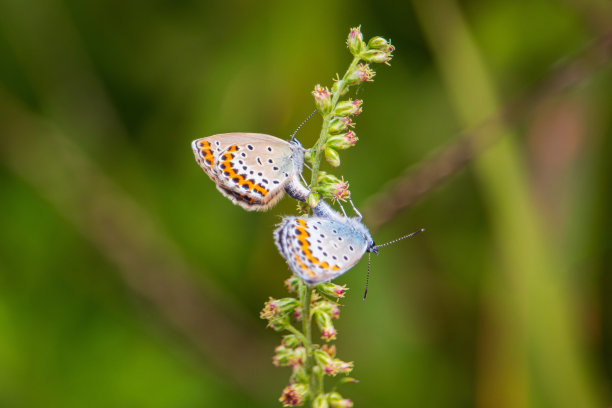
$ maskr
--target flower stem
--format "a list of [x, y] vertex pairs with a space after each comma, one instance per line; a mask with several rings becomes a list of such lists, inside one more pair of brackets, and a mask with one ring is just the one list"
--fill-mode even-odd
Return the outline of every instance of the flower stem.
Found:
[[[305, 369], [310, 379], [309, 382], [309, 387], [311, 391], [316, 390], [318, 391], [320, 387], [318, 379], [313, 370], [314, 366], [312, 344], [312, 322], [310, 310], [312, 295], [312, 288], [308, 285], [302, 282], [301, 287], [300, 295], [302, 307], [302, 328], [304, 341], [304, 346], [306, 350], [306, 354]], [[316, 395], [312, 395], [313, 402]]]
[[330, 122], [333, 116], [333, 114], [340, 97], [344, 92], [347, 86], [346, 78], [355, 70], [360, 60], [360, 56], [354, 56], [353, 60], [341, 80], [338, 80], [337, 87], [337, 91], [333, 93], [332, 102], [332, 107], [329, 113], [325, 114], [323, 117], [323, 123], [319, 138], [312, 148], [312, 154], [311, 191], [318, 185], [318, 178], [321, 158], [321, 154], [324, 145], [327, 140]]

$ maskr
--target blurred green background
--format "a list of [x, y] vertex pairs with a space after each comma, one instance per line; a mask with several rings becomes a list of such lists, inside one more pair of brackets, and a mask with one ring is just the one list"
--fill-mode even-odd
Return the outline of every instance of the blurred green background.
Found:
[[[377, 65], [375, 82], [360, 87], [356, 96], [364, 101], [364, 111], [357, 119], [358, 147], [342, 153], [342, 166], [334, 172], [350, 181], [354, 200], [379, 244], [425, 226], [427, 233], [384, 249], [373, 260], [368, 301], [361, 300], [367, 266], [365, 261], [337, 280], [351, 288], [337, 325], [339, 358], [355, 362], [358, 384], [345, 385], [340, 391], [363, 407], [607, 407], [612, 405], [612, 159], [611, 7], [607, 0], [392, 1], [310, 2], [189, 1], [7, 0], [0, 1], [0, 407], [275, 407], [289, 370], [271, 365], [273, 350], [280, 338], [257, 317], [265, 299], [285, 296], [286, 265], [273, 246], [272, 231], [282, 215], [295, 213], [295, 203], [287, 197], [269, 213], [247, 213], [221, 196], [196, 164], [189, 146], [191, 139], [231, 131], [262, 132], [286, 138], [314, 108], [310, 92], [317, 82], [330, 87], [335, 72], [343, 73], [351, 59], [344, 43], [349, 28], [361, 24], [366, 39], [377, 34], [391, 39], [397, 49], [391, 67]], [[466, 136], [498, 141], [461, 166], [438, 155], [462, 141], [462, 132], [477, 129]], [[306, 147], [313, 145], [321, 122], [315, 116], [297, 135]], [[414, 168], [420, 169], [425, 188], [413, 180]], [[512, 113], [503, 123], [495, 119], [510, 106]]]

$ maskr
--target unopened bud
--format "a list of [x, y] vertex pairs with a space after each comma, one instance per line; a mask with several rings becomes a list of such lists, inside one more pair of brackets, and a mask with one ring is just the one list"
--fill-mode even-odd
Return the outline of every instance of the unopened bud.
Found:
[[362, 107], [363, 100], [350, 100], [350, 99], [346, 101], [342, 101], [337, 104], [335, 109], [333, 113], [336, 116], [350, 116], [348, 115], [356, 116], [362, 112]]
[[332, 322], [332, 318], [330, 314], [320, 309], [317, 309], [313, 311], [314, 313], [315, 321], [321, 332], [321, 338], [327, 341], [335, 340], [337, 332]]
[[281, 396], [279, 400], [283, 405], [285, 407], [293, 407], [298, 406], [302, 406], [308, 393], [308, 385], [300, 383], [295, 383], [297, 384], [292, 384], [284, 388]]
[[[393, 56], [390, 51], [388, 52], [383, 51], [374, 49], [370, 49], [362, 53], [362, 57], [365, 61], [373, 63], [384, 63], [388, 65], [388, 61], [390, 61]], [[393, 46], [389, 46], [392, 51], [394, 48]]]
[[320, 194], [315, 192], [311, 192], [308, 197], [307, 200], [308, 205], [312, 208], [316, 207], [320, 199]]
[[331, 282], [328, 282], [317, 285], [316, 288], [319, 292], [327, 296], [336, 298], [337, 299], [343, 298], [348, 289], [345, 285], [338, 285]]
[[285, 335], [282, 340], [282, 345], [286, 347], [286, 348], [290, 348], [292, 349], [300, 345], [301, 343], [295, 335], [291, 334], [289, 335]]
[[310, 163], [312, 163], [312, 153], [313, 155], [312, 149], [307, 149], [304, 154], [304, 159]]
[[299, 304], [296, 298], [291, 298], [275, 299], [270, 296], [269, 301], [265, 302], [264, 308], [260, 314], [260, 318], [269, 320], [276, 319], [284, 316], [292, 312]]
[[349, 408], [353, 407], [353, 403], [351, 400], [343, 398], [340, 394], [336, 392], [333, 392], [328, 395], [328, 400], [330, 408]]
[[386, 51], [388, 46], [389, 46], [389, 42], [385, 39], [379, 36], [375, 36], [377, 37], [372, 37], [368, 42], [368, 48], [379, 50]]
[[296, 293], [300, 287], [301, 282], [300, 278], [296, 275], [292, 275], [290, 278], [286, 279], [284, 283], [287, 288], [289, 292]]
[[327, 88], [322, 87], [318, 83], [312, 93], [314, 97], [316, 106], [321, 114], [325, 114], [329, 113], [332, 107], [331, 98], [331, 94]]
[[[354, 85], [360, 83], [360, 82], [373, 81], [373, 77], [375, 76], [375, 72], [366, 64], [359, 64], [348, 76], [346, 80], [349, 85]], [[366, 51], [364, 54], [368, 53], [370, 51]], [[373, 52], [381, 52], [379, 51], [372, 51]], [[370, 60], [366, 60], [364, 57], [364, 60], [368, 61]]]
[[[324, 197], [343, 201], [350, 198], [350, 192], [348, 188], [349, 187], [347, 182], [332, 175], [322, 171], [318, 178], [319, 185], [316, 188], [317, 191], [321, 193]], [[329, 296], [335, 296], [334, 294]]]
[[336, 134], [345, 132], [348, 128], [354, 126], [349, 116], [340, 116], [338, 117], [334, 117], [330, 122], [328, 130], [329, 134]]
[[329, 137], [326, 142], [326, 147], [331, 147], [337, 149], [346, 149], [351, 147], [355, 145], [358, 140], [356, 136], [354, 131], [352, 130], [346, 133]]
[[340, 160], [339, 155], [337, 151], [330, 147], [326, 146], [325, 149], [325, 157], [329, 164], [333, 166], [334, 167], [338, 167], [340, 164]]
[[365, 47], [363, 40], [363, 36], [360, 30], [360, 26], [350, 30], [347, 41], [347, 46], [352, 54], [355, 56], [359, 55]]
[[314, 400], [312, 404], [312, 408], [329, 408], [330, 406], [328, 402], [328, 395], [326, 394], [319, 394]]

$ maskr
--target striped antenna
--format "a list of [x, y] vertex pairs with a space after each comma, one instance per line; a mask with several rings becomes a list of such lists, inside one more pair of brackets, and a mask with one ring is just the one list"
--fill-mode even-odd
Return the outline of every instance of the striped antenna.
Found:
[[373, 251], [377, 253], [378, 249], [392, 244], [404, 239], [412, 237], [416, 235], [425, 231], [425, 229], [423, 228], [419, 230], [384, 244], [373, 246], [369, 252], [368, 250], [368, 272], [367, 272], [365, 288], [363, 299], [365, 301], [367, 296], [368, 290], [371, 262], [371, 252]]
[[297, 128], [293, 133], [290, 138], [291, 140], [295, 140], [295, 136], [296, 134], [305, 123], [317, 112], [317, 109], [315, 109]]

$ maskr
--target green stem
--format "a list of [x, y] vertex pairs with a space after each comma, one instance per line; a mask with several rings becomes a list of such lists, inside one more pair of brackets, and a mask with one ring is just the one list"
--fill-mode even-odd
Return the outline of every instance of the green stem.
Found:
[[[300, 295], [302, 306], [302, 327], [304, 342], [304, 346], [306, 350], [306, 354], [305, 369], [310, 378], [309, 383], [310, 391], [319, 390], [319, 382], [313, 370], [314, 364], [312, 346], [312, 326], [311, 311], [312, 288], [308, 285], [302, 282], [301, 286]], [[312, 395], [313, 402], [316, 395]]]
[[344, 92], [347, 87], [346, 79], [355, 69], [360, 60], [360, 56], [355, 56], [349, 67], [342, 78], [338, 82], [338, 90], [333, 94], [331, 103], [332, 107], [330, 113], [324, 114], [322, 127], [319, 138], [313, 147], [311, 148], [312, 152], [312, 156], [311, 189], [312, 191], [318, 184], [318, 175], [320, 167], [321, 154], [324, 145], [327, 140], [328, 131], [330, 122], [333, 116], [333, 114], [340, 97]]
[[290, 324], [286, 326], [286, 330], [290, 332], [295, 335], [302, 344], [304, 344], [306, 349], [309, 350], [306, 346], [307, 340], [303, 333]]

